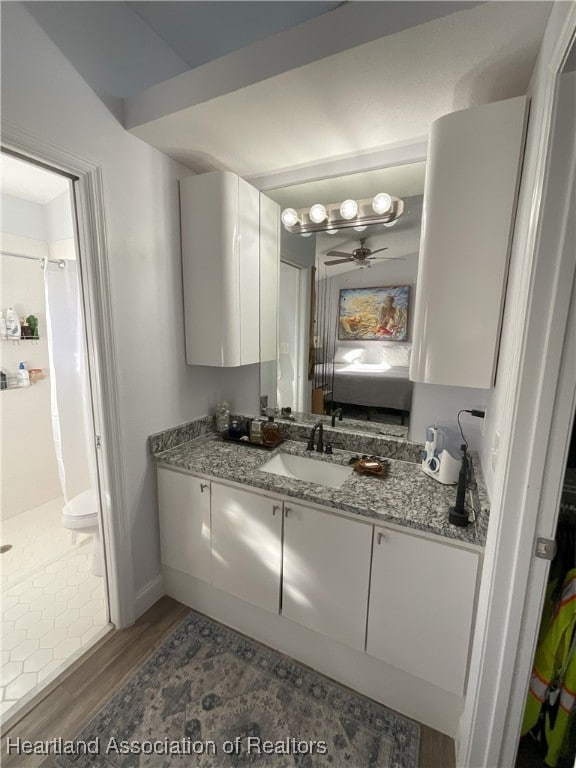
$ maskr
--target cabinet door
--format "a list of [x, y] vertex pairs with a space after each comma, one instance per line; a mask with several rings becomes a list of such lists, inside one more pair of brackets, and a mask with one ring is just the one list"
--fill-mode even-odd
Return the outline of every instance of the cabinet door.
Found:
[[462, 695], [464, 691], [473, 614], [478, 557], [475, 553], [399, 532], [376, 529], [374, 538], [367, 643], [367, 652], [394, 666], [451, 692]]
[[428, 148], [421, 238], [414, 312], [410, 379], [421, 383], [490, 389], [494, 383], [516, 200], [522, 162], [528, 98], [522, 96], [448, 114], [432, 122]]
[[211, 578], [210, 513], [210, 482], [179, 472], [163, 468], [158, 468], [158, 478], [161, 560], [164, 565], [190, 575], [209, 582]]
[[[280, 266], [279, 237], [280, 207], [273, 201], [264, 195], [260, 195], [260, 361], [276, 361], [278, 357], [278, 303]], [[289, 311], [293, 314], [295, 309], [292, 305]]]
[[213, 585], [242, 599], [274, 613], [279, 613], [281, 564], [282, 518], [282, 507], [281, 502], [256, 494], [212, 483], [212, 543]]
[[284, 557], [282, 603], [281, 615], [364, 652], [368, 598], [372, 526], [285, 502]]

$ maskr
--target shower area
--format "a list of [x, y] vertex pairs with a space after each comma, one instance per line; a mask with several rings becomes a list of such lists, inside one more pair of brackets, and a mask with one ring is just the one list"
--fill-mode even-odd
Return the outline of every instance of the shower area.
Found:
[[109, 629], [93, 424], [85, 338], [85, 329], [71, 179], [3, 153], [0, 157], [2, 203], [0, 225], [0, 425], [1, 429], [0, 474], [2, 478], [0, 502], [0, 578], [2, 626], [0, 636], [1, 719], [5, 721]]

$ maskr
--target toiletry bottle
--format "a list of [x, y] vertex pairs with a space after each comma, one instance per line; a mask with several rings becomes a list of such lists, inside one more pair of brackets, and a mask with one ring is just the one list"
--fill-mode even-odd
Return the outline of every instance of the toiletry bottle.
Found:
[[20, 322], [17, 315], [15, 311], [12, 307], [8, 307], [6, 318], [6, 326], [8, 339], [15, 340], [20, 340], [21, 334]]
[[6, 321], [2, 312], [0, 310], [0, 339], [4, 340], [7, 339], [7, 330]]
[[3, 390], [8, 388], [6, 375], [4, 371], [0, 371], [0, 390]]
[[30, 381], [29, 374], [27, 370], [24, 362], [20, 362], [19, 365], [17, 375], [17, 385], [20, 387], [26, 387], [30, 386]]
[[27, 339], [32, 337], [32, 328], [28, 323], [24, 315], [21, 319], [21, 339]]
[[262, 443], [262, 426], [263, 422], [259, 419], [253, 419], [250, 423], [250, 441], [254, 443]]
[[274, 421], [274, 417], [272, 415], [268, 417], [268, 421], [262, 425], [262, 442], [268, 445], [277, 443], [280, 438], [280, 426]]

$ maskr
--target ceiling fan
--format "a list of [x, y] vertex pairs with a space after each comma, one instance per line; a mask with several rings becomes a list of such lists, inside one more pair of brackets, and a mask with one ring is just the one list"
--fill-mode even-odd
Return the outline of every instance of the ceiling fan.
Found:
[[355, 249], [351, 253], [333, 250], [327, 252], [326, 256], [336, 256], [341, 258], [325, 262], [326, 267], [338, 264], [342, 264], [348, 262], [356, 262], [362, 267], [370, 267], [370, 261], [381, 260], [393, 260], [399, 257], [386, 257], [374, 256], [378, 253], [387, 249], [387, 247], [380, 248], [376, 250], [372, 251], [369, 247], [365, 246], [366, 238], [359, 238], [360, 247]]

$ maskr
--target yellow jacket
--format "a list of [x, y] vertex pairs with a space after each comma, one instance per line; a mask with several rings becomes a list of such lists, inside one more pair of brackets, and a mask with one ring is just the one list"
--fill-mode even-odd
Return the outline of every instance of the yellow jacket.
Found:
[[576, 702], [576, 652], [574, 652], [574, 631], [576, 624], [576, 569], [572, 569], [567, 574], [564, 581], [561, 597], [547, 630], [543, 632], [536, 653], [524, 716], [522, 731], [523, 736], [536, 725], [542, 710], [544, 713], [544, 729], [548, 749], [545, 759], [546, 764], [555, 768]]

